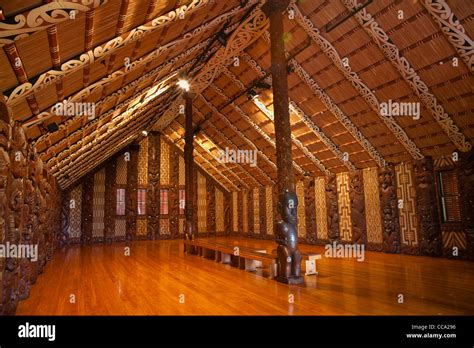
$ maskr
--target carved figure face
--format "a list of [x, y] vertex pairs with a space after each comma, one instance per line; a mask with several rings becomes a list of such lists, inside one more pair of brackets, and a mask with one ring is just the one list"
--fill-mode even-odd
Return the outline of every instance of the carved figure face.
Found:
[[278, 204], [279, 210], [281, 214], [284, 221], [291, 224], [296, 224], [297, 218], [297, 214], [298, 200], [297, 196], [295, 192], [287, 192], [281, 195], [280, 194], [280, 199]]

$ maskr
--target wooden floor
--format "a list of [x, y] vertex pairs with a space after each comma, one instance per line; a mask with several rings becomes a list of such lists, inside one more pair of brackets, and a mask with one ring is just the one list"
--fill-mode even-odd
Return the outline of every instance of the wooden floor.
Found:
[[[21, 302], [17, 311], [17, 315], [411, 315], [432, 314], [437, 315], [474, 314], [474, 266], [472, 262], [367, 252], [365, 262], [358, 262], [353, 259], [332, 259], [323, 257], [318, 263], [319, 276], [307, 276], [305, 287], [284, 285], [255, 274], [192, 255], [184, 255], [180, 241], [132, 242], [130, 256], [124, 256], [124, 244], [73, 247], [66, 251], [57, 251], [36, 284], [32, 288], [30, 298]], [[229, 242], [270, 250], [275, 248], [275, 242], [233, 238], [217, 238]], [[303, 251], [312, 250], [324, 254], [323, 247], [300, 246]], [[398, 303], [398, 294], [404, 295], [404, 303]], [[289, 294], [294, 295], [294, 304], [288, 303]], [[70, 303], [70, 295], [75, 295], [76, 303]], [[180, 295], [184, 295], [184, 303], [180, 303]]]

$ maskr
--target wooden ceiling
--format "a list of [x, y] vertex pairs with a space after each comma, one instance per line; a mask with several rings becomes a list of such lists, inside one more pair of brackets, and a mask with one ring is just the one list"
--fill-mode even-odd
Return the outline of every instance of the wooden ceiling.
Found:
[[[200, 129], [195, 138], [196, 163], [230, 190], [273, 184], [276, 179], [276, 166], [270, 67], [269, 36], [260, 1], [172, 0], [76, 0], [68, 1], [0, 0], [4, 20], [0, 24], [0, 90], [13, 118], [24, 125], [27, 135], [62, 187], [66, 188], [118, 151], [143, 137], [142, 130], [158, 130], [182, 148], [184, 118], [177, 108], [183, 103], [176, 83], [179, 76], [186, 73], [194, 84], [194, 122]], [[459, 0], [377, 0], [330, 32], [325, 27], [358, 6], [364, 0], [300, 0], [292, 3], [285, 14], [285, 40], [288, 57], [294, 167], [297, 177], [317, 176], [431, 156], [451, 155], [455, 151], [469, 151], [474, 137], [474, 50], [472, 38], [474, 31], [474, 2]], [[258, 165], [219, 163], [218, 151], [227, 148], [258, 150]], [[384, 116], [379, 104], [389, 101], [421, 103], [421, 117]], [[56, 104], [65, 101], [95, 106], [95, 118], [84, 115], [60, 116]], [[239, 36], [253, 32], [251, 39]]]

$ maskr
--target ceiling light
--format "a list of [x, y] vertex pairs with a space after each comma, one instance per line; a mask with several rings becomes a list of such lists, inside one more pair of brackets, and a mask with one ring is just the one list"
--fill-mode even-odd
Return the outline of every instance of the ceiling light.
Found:
[[184, 79], [180, 79], [177, 84], [178, 84], [179, 87], [187, 92], [190, 90], [190, 85], [188, 81]]
[[146, 137], [148, 134], [149, 133], [145, 130], [144, 130], [140, 133], [142, 133], [142, 135]]

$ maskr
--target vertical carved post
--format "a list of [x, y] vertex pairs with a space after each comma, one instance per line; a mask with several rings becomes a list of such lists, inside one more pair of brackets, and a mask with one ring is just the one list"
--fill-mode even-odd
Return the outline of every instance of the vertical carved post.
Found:
[[216, 218], [215, 213], [216, 209], [215, 192], [215, 185], [208, 176], [206, 179], [206, 192], [207, 200], [206, 198], [207, 206], [207, 225], [206, 223], [207, 229], [207, 234], [209, 237], [212, 233], [216, 236], [216, 222], [215, 218]]
[[266, 214], [267, 216], [266, 207], [266, 188], [267, 187], [263, 186], [259, 188], [259, 219], [260, 229], [259, 238], [261, 239], [265, 239], [267, 230], [267, 225]]
[[239, 216], [238, 223], [238, 235], [241, 236], [244, 230], [243, 221], [243, 201], [244, 197], [243, 192], [242, 190], [238, 192], [237, 197], [238, 195], [237, 201], [238, 209], [237, 207], [238, 213], [238, 218]]
[[459, 185], [461, 188], [461, 208], [463, 223], [465, 230], [467, 242], [467, 255], [469, 259], [474, 260], [474, 185], [474, 152], [472, 149], [470, 152], [461, 154], [459, 173]]
[[316, 180], [312, 179], [310, 180], [305, 180], [304, 183], [305, 208], [306, 228], [307, 233], [306, 234], [306, 242], [310, 244], [316, 244], [317, 237], [316, 226], [315, 194], [315, 190], [314, 186]]
[[439, 221], [439, 216], [437, 208], [435, 180], [434, 174], [433, 161], [430, 156], [420, 160], [415, 160], [413, 164], [415, 180], [417, 211], [421, 238], [420, 245], [420, 250], [422, 255], [435, 256], [441, 256], [442, 250], [442, 244], [441, 231]]
[[298, 201], [295, 189], [295, 182], [292, 163], [292, 147], [289, 111], [287, 67], [283, 37], [283, 12], [289, 4], [290, 0], [269, 0], [264, 9], [270, 20], [271, 56], [271, 70], [273, 78], [274, 113], [275, 135], [279, 199], [278, 207], [283, 219], [275, 224], [275, 237], [278, 244], [277, 252], [278, 256], [278, 273], [277, 280], [284, 283], [299, 284], [305, 282], [301, 274], [301, 255], [298, 249], [297, 218]]
[[400, 253], [400, 234], [399, 215], [397, 197], [397, 190], [395, 169], [393, 164], [388, 164], [384, 167], [378, 169], [379, 176], [380, 201], [382, 222], [383, 244], [383, 251], [389, 253]]
[[91, 243], [92, 239], [93, 210], [93, 198], [94, 178], [94, 174], [90, 172], [83, 181], [82, 198], [82, 210], [81, 214], [82, 218], [82, 224], [81, 243]]
[[352, 243], [362, 244], [366, 245], [367, 243], [366, 220], [365, 215], [365, 203], [363, 177], [361, 170], [358, 170], [349, 172], [350, 186], [349, 195], [350, 199], [351, 209], [352, 233]]
[[225, 236], [230, 236], [232, 231], [233, 221], [233, 216], [232, 212], [233, 207], [232, 198], [232, 193], [224, 193], [224, 218], [225, 232]]
[[129, 147], [130, 159], [127, 165], [127, 181], [126, 200], [127, 204], [126, 235], [126, 240], [134, 240], [136, 236], [137, 203], [138, 199], [137, 195], [138, 175], [138, 160], [139, 144], [133, 144]]
[[[185, 239], [189, 240], [193, 240], [195, 236], [194, 219], [195, 183], [197, 187], [197, 177], [195, 177], [193, 153], [194, 147], [193, 141], [194, 141], [192, 113], [192, 95], [189, 93], [185, 93], [185, 99], [186, 103], [185, 108], [185, 145], [184, 149], [185, 165], [185, 220]], [[190, 253], [194, 253], [194, 249], [192, 249]]]

